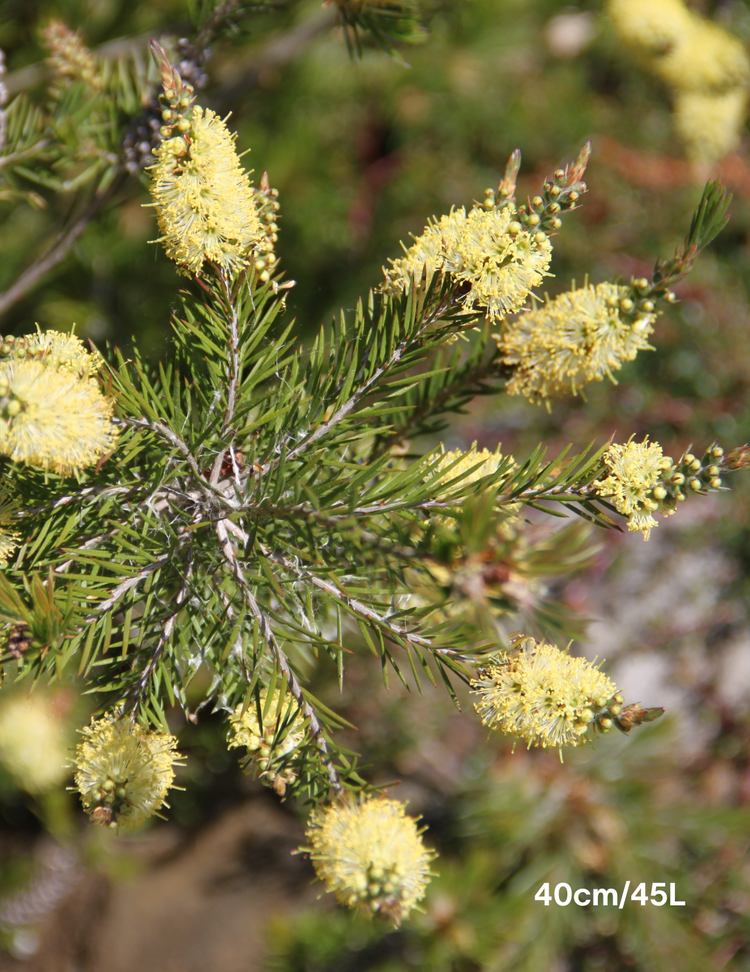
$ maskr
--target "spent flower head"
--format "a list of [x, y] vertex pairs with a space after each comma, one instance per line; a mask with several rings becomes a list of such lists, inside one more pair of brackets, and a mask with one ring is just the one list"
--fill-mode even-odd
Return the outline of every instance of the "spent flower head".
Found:
[[303, 849], [309, 852], [319, 878], [325, 882], [327, 891], [334, 892], [340, 903], [359, 910], [369, 916], [380, 915], [390, 919], [397, 927], [424, 896], [430, 876], [429, 866], [435, 855], [424, 846], [416, 819], [405, 814], [406, 805], [398, 801], [371, 797], [362, 797], [325, 808], [318, 808], [312, 812], [306, 834], [310, 846]]
[[78, 473], [113, 450], [119, 433], [112, 421], [113, 402], [104, 396], [92, 380], [82, 379], [65, 367], [56, 368], [49, 362], [33, 360], [9, 361], [0, 364], [0, 452], [19, 462], [53, 471], [62, 476]]
[[161, 808], [174, 779], [174, 766], [179, 757], [175, 749], [177, 740], [169, 734], [146, 730], [126, 717], [107, 714], [80, 731], [84, 737], [77, 747], [74, 761], [76, 786], [80, 794], [84, 808], [94, 823], [104, 824], [114, 829], [134, 829]]
[[155, 152], [157, 161], [150, 169], [152, 198], [167, 254], [186, 274], [200, 274], [205, 260], [213, 263], [230, 273], [235, 273], [252, 262], [254, 248], [264, 236], [248, 174], [242, 166], [235, 147], [235, 139], [222, 119], [212, 111], [195, 106], [190, 114], [189, 127], [183, 134], [164, 140]]
[[467, 213], [463, 207], [430, 222], [425, 230], [405, 252], [405, 256], [392, 261], [390, 268], [383, 268], [386, 279], [385, 289], [392, 293], [409, 289], [412, 279], [418, 279], [425, 273], [429, 279], [437, 272], [444, 272], [466, 288], [461, 300], [468, 311], [478, 306], [490, 320], [500, 319], [522, 307], [532, 289], [540, 284], [549, 273], [552, 245], [546, 234], [540, 230], [524, 228], [516, 218], [515, 206], [508, 204], [503, 209], [475, 207]]
[[519, 638], [507, 654], [497, 656], [470, 682], [478, 700], [473, 704], [482, 722], [490, 728], [526, 741], [529, 748], [533, 746], [550, 747], [579, 746], [593, 739], [593, 729], [597, 726], [606, 730], [612, 724], [610, 714], [619, 714], [622, 700], [614, 683], [586, 659], [574, 657], [552, 645], [537, 643], [532, 639]]
[[664, 507], [655, 493], [666, 470], [672, 466], [672, 460], [664, 456], [661, 446], [657, 443], [649, 443], [647, 436], [641, 444], [630, 440], [623, 445], [611, 444], [602, 458], [610, 473], [605, 479], [595, 481], [592, 485], [598, 495], [610, 499], [618, 512], [628, 517], [628, 530], [642, 532], [646, 541], [649, 537], [651, 529], [658, 525], [652, 514], [658, 510], [665, 516], [674, 511]]
[[57, 699], [48, 693], [39, 691], [30, 695], [17, 691], [5, 691], [0, 692], [0, 761], [23, 789], [32, 794], [41, 793], [58, 786], [68, 776], [68, 741], [65, 723]]
[[514, 369], [505, 389], [509, 395], [523, 395], [531, 401], [540, 402], [565, 394], [578, 394], [584, 385], [608, 377], [615, 383], [614, 372], [620, 369], [623, 363], [634, 359], [640, 350], [652, 349], [646, 338], [653, 332], [654, 313], [623, 313], [623, 307], [633, 306], [630, 288], [610, 283], [603, 283], [596, 286], [589, 285], [564, 293], [505, 324], [501, 333], [495, 336], [503, 363]]

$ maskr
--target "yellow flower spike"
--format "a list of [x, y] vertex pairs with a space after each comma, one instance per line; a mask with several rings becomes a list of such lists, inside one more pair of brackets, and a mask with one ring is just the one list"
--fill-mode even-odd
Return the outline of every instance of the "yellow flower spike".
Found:
[[[240, 763], [246, 773], [260, 768], [259, 778], [273, 788], [278, 795], [284, 796], [288, 785], [296, 781], [296, 774], [288, 767], [282, 769], [277, 764], [305, 741], [306, 730], [296, 702], [276, 689], [268, 713], [264, 716], [262, 730], [258, 717], [258, 711], [254, 698], [246, 705], [240, 704], [229, 717], [232, 735], [227, 748], [246, 747], [247, 757]], [[266, 703], [266, 692], [260, 691], [260, 708], [263, 713]], [[291, 701], [292, 707], [291, 714], [287, 715]], [[283, 738], [277, 738], [283, 732]]]
[[81, 379], [68, 371], [51, 367], [41, 361], [6, 361], [0, 368], [0, 386], [5, 394], [5, 404], [0, 411], [0, 451], [14, 460], [55, 472], [62, 476], [75, 474], [92, 465], [114, 448], [119, 434], [112, 422], [113, 402], [103, 396], [94, 381]]
[[66, 734], [64, 722], [55, 712], [54, 698], [39, 691], [29, 696], [20, 691], [9, 692], [0, 692], [0, 761], [15, 778], [21, 787], [31, 794], [42, 793], [61, 784], [68, 774], [68, 755]]
[[437, 272], [444, 272], [469, 288], [462, 301], [468, 311], [476, 306], [484, 310], [489, 320], [498, 320], [519, 309], [523, 305], [532, 289], [540, 284], [549, 273], [552, 245], [544, 232], [523, 229], [517, 221], [515, 208], [509, 205], [501, 210], [475, 207], [467, 214], [464, 208], [454, 209], [450, 214], [430, 223], [423, 233], [405, 253], [404, 257], [391, 261], [391, 266], [383, 269], [386, 277], [385, 291], [392, 293], [407, 290], [413, 278], [419, 280], [425, 270], [429, 279]]
[[78, 744], [74, 761], [76, 786], [81, 796], [82, 803], [92, 822], [123, 830], [133, 830], [164, 806], [167, 793], [174, 780], [174, 766], [180, 755], [175, 750], [177, 740], [173, 736], [153, 731], [147, 731], [127, 718], [108, 714], [81, 730], [84, 739]]
[[0, 489], [0, 568], [7, 566], [10, 557], [14, 550], [18, 547], [20, 534], [11, 527], [18, 521], [19, 504], [8, 495], [4, 490]]
[[748, 91], [744, 86], [719, 93], [686, 91], [676, 93], [674, 100], [674, 118], [675, 128], [684, 145], [686, 154], [693, 162], [713, 162], [738, 149], [744, 131], [748, 105]]
[[40, 361], [44, 364], [61, 371], [67, 372], [81, 378], [89, 378], [97, 374], [105, 363], [98, 351], [90, 351], [81, 339], [71, 333], [63, 333], [51, 330], [24, 335], [26, 358]]
[[623, 445], [611, 444], [603, 457], [610, 474], [603, 480], [594, 482], [592, 486], [599, 495], [608, 499], [622, 515], [628, 516], [628, 530], [642, 532], [647, 541], [652, 528], [658, 525], [651, 513], [658, 508], [664, 517], [674, 512], [660, 505], [653, 492], [664, 475], [664, 455], [659, 443], [649, 443], [647, 436], [641, 444], [630, 440]]
[[164, 140], [155, 153], [157, 161], [150, 169], [152, 198], [167, 254], [186, 274], [199, 274], [206, 260], [234, 274], [254, 260], [253, 250], [264, 235], [248, 173], [243, 169], [235, 148], [235, 138], [214, 111], [194, 107], [190, 117], [190, 127], [185, 136]]
[[313, 810], [306, 833], [310, 846], [302, 849], [309, 852], [318, 876], [343, 905], [360, 910], [369, 917], [380, 915], [389, 919], [397, 927], [424, 896], [431, 873], [429, 867], [436, 854], [424, 847], [416, 819], [405, 814], [405, 803], [371, 796]]
[[600, 709], [617, 694], [617, 686], [587, 659], [573, 657], [552, 645], [536, 643], [533, 639], [521, 639], [518, 647], [504, 655], [499, 655], [470, 682], [474, 692], [479, 698], [473, 705], [484, 725], [527, 742], [528, 746], [552, 747], [579, 746], [594, 738], [591, 728], [595, 720], [595, 710]]
[[[444, 481], [449, 482], [471, 469], [477, 467], [453, 486], [439, 494], [439, 499], [446, 499], [450, 498], [451, 493], [496, 472], [506, 458], [500, 451], [501, 445], [497, 446], [495, 452], [491, 452], [487, 449], [477, 450], [475, 441], [468, 451], [455, 450], [444, 453], [433, 475], [440, 477]], [[515, 462], [511, 460], [510, 470], [515, 469]]]
[[646, 51], [653, 55], [658, 55], [678, 45], [686, 40], [693, 26], [691, 13], [681, 0], [609, 0], [607, 7], [608, 12], [622, 41], [637, 52]]
[[538, 402], [565, 394], [577, 394], [585, 384], [608, 377], [615, 382], [614, 373], [627, 361], [634, 360], [639, 350], [652, 349], [646, 338], [652, 333], [656, 314], [643, 312], [634, 320], [623, 316], [620, 309], [621, 302], [629, 299], [630, 289], [610, 283], [603, 283], [566, 292], [507, 323], [496, 339], [503, 362], [515, 369], [505, 389], [508, 395], [524, 395], [529, 401]]

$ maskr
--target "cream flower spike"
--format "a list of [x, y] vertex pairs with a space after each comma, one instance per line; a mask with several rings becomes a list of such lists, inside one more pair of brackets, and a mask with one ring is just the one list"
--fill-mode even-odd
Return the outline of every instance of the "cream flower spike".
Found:
[[309, 853], [319, 878], [325, 882], [327, 891], [334, 892], [339, 902], [348, 907], [358, 909], [370, 917], [379, 915], [390, 919], [397, 927], [424, 896], [430, 876], [429, 866], [435, 854], [424, 847], [416, 820], [405, 813], [405, 803], [370, 796], [312, 811], [306, 837], [311, 846], [302, 849]]
[[639, 350], [653, 349], [646, 338], [652, 333], [656, 313], [644, 313], [632, 319], [620, 312], [620, 303], [631, 294], [629, 288], [610, 283], [603, 283], [596, 286], [590, 285], [561, 294], [553, 300], [548, 300], [504, 326], [501, 333], [495, 336], [503, 363], [515, 369], [505, 389], [509, 395], [522, 395], [534, 402], [546, 402], [551, 398], [567, 394], [578, 394], [586, 384], [608, 377], [616, 383], [614, 373], [626, 362], [634, 359]]
[[391, 261], [391, 267], [383, 269], [386, 278], [385, 291], [392, 293], [405, 290], [425, 272], [430, 279], [436, 272], [445, 272], [457, 282], [465, 285], [468, 291], [461, 299], [466, 309], [481, 308], [490, 320], [498, 320], [521, 308], [534, 287], [538, 286], [549, 273], [552, 245], [544, 232], [524, 229], [516, 217], [515, 207], [509, 203], [503, 209], [474, 207], [467, 214], [464, 208], [455, 209], [449, 214], [429, 223], [426, 229], [405, 252], [404, 257]]
[[11, 360], [0, 364], [0, 452], [19, 462], [55, 472], [60, 476], [73, 475], [94, 464], [114, 449], [118, 436], [118, 431], [112, 421], [113, 402], [105, 397], [93, 381], [80, 378], [66, 367], [57, 368], [40, 360]]
[[74, 762], [76, 786], [80, 794], [84, 808], [94, 823], [106, 825], [112, 829], [129, 830], [137, 827], [164, 806], [167, 793], [174, 780], [174, 766], [179, 758], [174, 736], [145, 729], [126, 718], [108, 714], [80, 731], [84, 738], [77, 746]]
[[550, 644], [538, 644], [532, 639], [520, 638], [508, 654], [495, 656], [471, 683], [474, 693], [479, 698], [473, 705], [482, 722], [490, 728], [527, 742], [528, 746], [552, 747], [579, 746], [594, 739], [593, 728], [608, 729], [612, 724], [611, 715], [620, 714], [622, 699], [615, 684], [596, 667], [583, 658], [573, 657]]
[[253, 260], [253, 248], [265, 238], [248, 173], [243, 169], [235, 147], [235, 136], [230, 133], [224, 121], [212, 111], [195, 106], [190, 113], [188, 130], [181, 135], [163, 141], [155, 153], [157, 161], [150, 169], [152, 198], [167, 255], [187, 274], [200, 274], [206, 260], [234, 274]]

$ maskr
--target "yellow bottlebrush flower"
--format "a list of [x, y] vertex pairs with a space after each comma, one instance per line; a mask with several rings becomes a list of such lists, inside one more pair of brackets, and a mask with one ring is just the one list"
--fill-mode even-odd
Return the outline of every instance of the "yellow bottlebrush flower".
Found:
[[675, 128], [685, 147], [686, 156], [694, 161], [715, 162], [738, 148], [744, 131], [748, 104], [748, 91], [744, 86], [716, 94], [690, 91], [678, 92], [674, 100], [674, 114]]
[[119, 433], [112, 422], [113, 402], [105, 397], [93, 381], [81, 379], [69, 371], [55, 368], [41, 361], [7, 361], [0, 366], [0, 452], [18, 461], [63, 475], [75, 474], [96, 462], [114, 448]]
[[17, 522], [20, 507], [16, 501], [10, 498], [4, 490], [0, 489], [0, 567], [6, 567], [10, 556], [18, 546], [19, 533], [12, 528]]
[[51, 65], [58, 76], [73, 81], [81, 81], [95, 91], [101, 90], [103, 81], [96, 57], [83, 43], [77, 33], [71, 30], [66, 24], [59, 20], [52, 20], [42, 33], [43, 40], [50, 52]]
[[405, 804], [398, 801], [370, 797], [313, 810], [306, 834], [310, 846], [303, 849], [309, 852], [319, 878], [325, 882], [327, 891], [334, 892], [340, 903], [360, 910], [369, 916], [382, 915], [398, 925], [424, 896], [430, 875], [429, 866], [435, 855], [424, 847], [416, 819], [405, 815]]
[[688, 37], [693, 26], [691, 13], [680, 0], [609, 0], [607, 10], [622, 41], [637, 53], [646, 52], [653, 54], [660, 54], [678, 45]]
[[634, 359], [638, 351], [652, 348], [646, 339], [653, 331], [654, 314], [642, 314], [633, 322], [620, 313], [620, 301], [630, 295], [630, 289], [609, 283], [603, 283], [596, 286], [589, 285], [563, 294], [538, 306], [504, 326], [502, 333], [496, 337], [503, 362], [515, 369], [505, 389], [509, 395], [521, 394], [530, 400], [538, 402], [567, 393], [575, 394], [587, 383], [601, 380], [606, 376], [615, 381], [613, 373], [626, 361]]
[[60, 785], [68, 774], [68, 755], [66, 726], [53, 696], [40, 691], [28, 696], [19, 691], [12, 692], [6, 691], [0, 692], [0, 761], [15, 778], [21, 787], [31, 794], [41, 793]]
[[[21, 339], [26, 358], [40, 361], [53, 368], [75, 375], [80, 378], [89, 378], [98, 373], [103, 365], [104, 360], [98, 351], [90, 351], [81, 339], [74, 334], [48, 330], [26, 335]], [[17, 351], [13, 356], [19, 358]]]
[[528, 746], [555, 747], [578, 746], [594, 738], [591, 730], [600, 712], [608, 712], [617, 690], [615, 684], [596, 667], [585, 659], [573, 657], [552, 645], [536, 643], [533, 639], [523, 639], [516, 648], [504, 655], [497, 656], [471, 683], [474, 693], [479, 696], [474, 708], [485, 725], [527, 742]]
[[662, 447], [657, 443], [649, 443], [647, 436], [642, 443], [629, 441], [623, 445], [612, 444], [603, 457], [610, 474], [605, 479], [591, 484], [598, 494], [609, 499], [618, 511], [628, 517], [628, 530], [642, 532], [646, 541], [649, 537], [651, 529], [659, 524], [651, 514], [658, 509], [665, 516], [675, 511], [664, 508], [654, 496], [653, 492], [668, 469], [672, 466], [672, 460], [663, 455]]
[[[456, 450], [445, 452], [432, 474], [442, 482], [450, 482], [468, 471], [473, 469], [458, 482], [439, 493], [437, 498], [445, 500], [450, 498], [453, 492], [496, 472], [507, 458], [500, 452], [501, 444], [497, 446], [495, 452], [491, 452], [487, 449], [477, 450], [475, 441], [468, 451]], [[510, 457], [508, 469], [510, 474], [516, 467], [514, 460]]]
[[437, 272], [445, 272], [469, 289], [461, 299], [468, 310], [476, 306], [485, 310], [487, 317], [494, 320], [516, 311], [523, 305], [532, 289], [540, 284], [549, 273], [552, 246], [545, 233], [526, 229], [517, 221], [514, 207], [509, 205], [501, 210], [475, 207], [467, 214], [464, 208], [454, 209], [450, 214], [430, 223], [423, 233], [405, 253], [404, 257], [391, 261], [391, 268], [383, 268], [386, 279], [385, 289], [390, 293], [407, 290], [413, 278], [419, 279], [425, 270], [429, 278]]
[[[295, 781], [296, 775], [292, 769], [278, 765], [281, 760], [300, 746], [305, 740], [305, 728], [296, 702], [276, 689], [268, 712], [262, 719], [262, 729], [258, 716], [258, 708], [253, 698], [248, 705], [239, 705], [229, 719], [232, 735], [227, 747], [231, 748], [246, 747], [248, 757], [243, 762], [244, 771], [259, 770], [259, 776], [281, 796], [285, 794], [287, 786]], [[266, 705], [266, 692], [260, 691], [260, 709], [262, 714]]]
[[205, 259], [233, 273], [250, 263], [253, 249], [261, 240], [263, 232], [248, 174], [241, 165], [235, 146], [235, 139], [221, 118], [212, 111], [194, 107], [190, 117], [190, 129], [184, 136], [165, 140], [155, 152], [157, 162], [150, 168], [151, 192], [166, 253], [187, 273], [200, 273]]
[[690, 17], [690, 29], [660, 55], [654, 57], [649, 65], [654, 74], [660, 78], [675, 91], [713, 91], [717, 93], [736, 87], [746, 88], [750, 75], [750, 60], [742, 42], [715, 24], [691, 12]]
[[74, 761], [76, 787], [80, 793], [83, 805], [93, 822], [128, 830], [135, 828], [165, 805], [165, 797], [174, 780], [174, 766], [179, 757], [175, 749], [177, 740], [168, 734], [145, 730], [125, 717], [108, 714], [81, 730], [84, 739], [78, 744]]

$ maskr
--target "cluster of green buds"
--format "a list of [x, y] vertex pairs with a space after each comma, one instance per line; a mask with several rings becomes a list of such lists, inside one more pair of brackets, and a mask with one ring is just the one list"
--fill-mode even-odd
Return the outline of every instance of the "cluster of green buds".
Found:
[[0, 334], [0, 357], [5, 358], [22, 359], [27, 356], [28, 350], [28, 340], [25, 336], [15, 337], [11, 335], [4, 337]]
[[8, 421], [16, 417], [24, 408], [24, 403], [11, 393], [9, 381], [6, 376], [0, 376], [0, 417]]
[[[518, 208], [517, 233], [522, 229], [533, 230], [549, 235], [558, 231], [562, 227], [561, 215], [578, 208], [578, 202], [588, 188], [582, 180], [591, 152], [591, 144], [586, 142], [573, 164], [557, 170], [545, 182], [541, 195], [535, 196]], [[501, 208], [513, 200], [515, 193], [515, 182], [520, 162], [520, 152], [514, 152], [497, 190], [486, 189], [484, 205], [489, 209], [497, 207]]]
[[172, 66], [165, 51], [156, 41], [151, 41], [151, 47], [160, 67], [162, 83], [162, 91], [159, 96], [162, 124], [158, 132], [163, 139], [178, 138], [186, 138], [191, 126], [189, 117], [196, 98], [194, 87], [189, 82], [184, 82], [176, 68]]
[[608, 699], [600, 699], [592, 700], [592, 705], [581, 713], [582, 718], [593, 728], [603, 733], [607, 733], [614, 726], [624, 733], [628, 733], [635, 726], [654, 721], [660, 717], [666, 711], [661, 707], [643, 709], [637, 703], [624, 706], [624, 696], [618, 692]]
[[254, 249], [255, 253], [254, 266], [262, 282], [267, 282], [278, 264], [278, 259], [275, 252], [275, 245], [278, 239], [278, 224], [280, 205], [278, 201], [279, 190], [270, 187], [267, 172], [264, 172], [259, 184], [254, 190], [254, 202], [263, 227], [263, 237]]
[[352, 886], [357, 892], [362, 903], [374, 913], [389, 916], [398, 913], [400, 901], [401, 882], [399, 882], [396, 866], [389, 866], [383, 863], [375, 862], [368, 867], [366, 873], [355, 874], [352, 878]]
[[112, 830], [117, 830], [120, 816], [127, 816], [130, 812], [130, 805], [127, 799], [127, 791], [124, 786], [111, 778], [107, 778], [90, 794], [91, 800], [90, 805], [91, 809], [90, 816], [92, 823], [105, 826]]
[[677, 298], [673, 291], [667, 288], [655, 285], [645, 277], [631, 278], [630, 285], [624, 284], [628, 292], [621, 295], [617, 302], [621, 318], [625, 321], [629, 321], [636, 329], [641, 321], [651, 323], [658, 312], [658, 303], [663, 302], [670, 304], [676, 303]]
[[663, 476], [651, 490], [650, 495], [644, 505], [649, 505], [651, 512], [669, 513], [674, 511], [678, 503], [684, 502], [690, 492], [704, 495], [723, 488], [721, 476], [722, 472], [736, 468], [725, 454], [723, 448], [716, 443], [712, 443], [700, 459], [688, 450], [675, 464], [668, 456], [662, 460]]
[[275, 732], [273, 728], [269, 728], [264, 731], [264, 735], [257, 749], [249, 754], [240, 762], [244, 771], [254, 773], [264, 784], [268, 786], [281, 798], [285, 797], [288, 787], [294, 784], [297, 779], [297, 774], [293, 768], [285, 764], [286, 749], [282, 746], [282, 752], [274, 743]]

